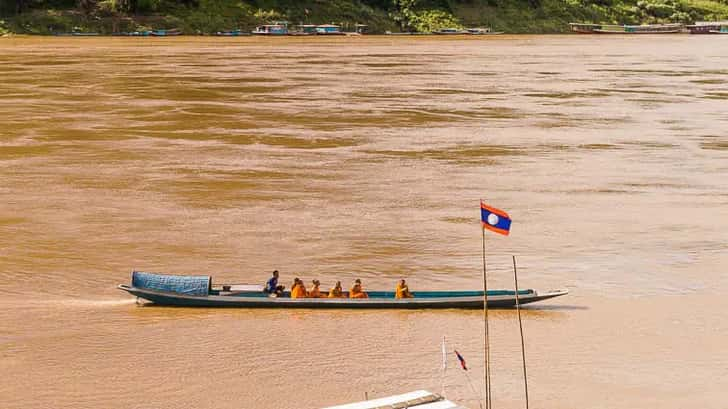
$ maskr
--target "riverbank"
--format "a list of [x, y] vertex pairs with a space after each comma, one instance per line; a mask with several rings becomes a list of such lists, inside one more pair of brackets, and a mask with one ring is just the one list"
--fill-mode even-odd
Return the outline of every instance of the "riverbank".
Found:
[[415, 6], [404, 8], [400, 2], [343, 0], [322, 2], [310, 1], [290, 2], [286, 0], [267, 1], [265, 9], [258, 6], [258, 2], [226, 0], [203, 0], [183, 3], [166, 0], [136, 1], [133, 9], [129, 9], [129, 1], [107, 1], [93, 2], [84, 10], [77, 7], [77, 1], [54, 3], [54, 8], [48, 8], [2, 10], [4, 17], [0, 17], [0, 33], [37, 34], [45, 35], [54, 33], [89, 32], [104, 34], [176, 28], [187, 34], [207, 34], [236, 29], [250, 32], [255, 26], [277, 20], [285, 20], [295, 24], [315, 24], [334, 23], [349, 31], [357, 24], [367, 24], [371, 33], [406, 31], [425, 32], [450, 27], [490, 27], [495, 31], [514, 33], [558, 33], [568, 31], [568, 22], [595, 22], [625, 24], [633, 24], [675, 22], [690, 23], [697, 20], [711, 20], [728, 19], [728, 4], [709, 0], [501, 0], [496, 3], [491, 0], [476, 0], [461, 2], [414, 1]]

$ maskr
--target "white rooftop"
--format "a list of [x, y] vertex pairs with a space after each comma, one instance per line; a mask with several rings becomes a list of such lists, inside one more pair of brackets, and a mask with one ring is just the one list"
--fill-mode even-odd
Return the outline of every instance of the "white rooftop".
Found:
[[412, 392], [399, 395], [376, 399], [359, 402], [324, 408], [322, 409], [403, 409], [407, 408], [420, 409], [467, 409], [425, 390], [419, 390]]
[[724, 21], [699, 21], [695, 22], [696, 27], [697, 26], [710, 25], [728, 25], [728, 20]]

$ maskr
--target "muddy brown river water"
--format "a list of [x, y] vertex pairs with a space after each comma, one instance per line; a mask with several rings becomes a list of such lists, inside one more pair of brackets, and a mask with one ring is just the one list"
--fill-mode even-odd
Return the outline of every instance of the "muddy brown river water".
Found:
[[[510, 237], [487, 236], [491, 288], [511, 288], [511, 254], [518, 256], [521, 286], [538, 289], [569, 288], [571, 295], [528, 308], [524, 313], [531, 405], [535, 408], [681, 408], [724, 409], [728, 355], [728, 37], [675, 35], [650, 37], [534, 36], [471, 38], [406, 38], [372, 37], [331, 39], [191, 38], [0, 38], [0, 408], [311, 408], [419, 389], [440, 390], [440, 341], [443, 335], [467, 358], [476, 389], [482, 380], [482, 319], [479, 311], [345, 311], [219, 310], [142, 307], [114, 286], [129, 281], [131, 269], [184, 274], [212, 274], [215, 281], [262, 283], [277, 268], [286, 284], [295, 276], [320, 279], [324, 287], [362, 277], [367, 288], [389, 289], [403, 276], [413, 289], [466, 289], [482, 287], [478, 199], [508, 211], [514, 220]], [[514, 310], [491, 313], [494, 408], [523, 408], [518, 328]], [[478, 400], [452, 358], [445, 376], [446, 396], [475, 409]]]

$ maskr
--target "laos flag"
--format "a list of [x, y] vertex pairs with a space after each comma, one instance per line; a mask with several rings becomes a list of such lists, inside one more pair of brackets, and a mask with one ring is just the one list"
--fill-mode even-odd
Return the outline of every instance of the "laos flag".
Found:
[[485, 204], [481, 201], [481, 221], [483, 228], [505, 235], [509, 234], [511, 223], [511, 218], [506, 212], [489, 206]]
[[466, 363], [464, 359], [461, 355], [456, 349], [455, 351], [454, 351], [460, 363], [462, 368], [467, 371], [468, 369]]

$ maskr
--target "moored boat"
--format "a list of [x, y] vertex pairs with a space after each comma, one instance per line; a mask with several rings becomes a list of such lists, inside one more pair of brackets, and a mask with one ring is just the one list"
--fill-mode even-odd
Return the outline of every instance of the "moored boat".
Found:
[[468, 34], [468, 32], [467, 31], [456, 28], [443, 28], [432, 32], [432, 34], [443, 35], [461, 35]]
[[296, 26], [296, 30], [289, 31], [289, 35], [295, 36], [299, 36], [316, 35], [316, 27], [318, 27], [314, 24], [301, 24]]
[[699, 21], [694, 23], [696, 24], [686, 26], [690, 33], [691, 34], [711, 34], [728, 32], [728, 21], [717, 21], [713, 22]]
[[333, 24], [325, 24], [321, 25], [317, 25], [315, 28], [316, 35], [345, 35], [345, 33], [341, 31], [340, 26]]
[[251, 34], [256, 35], [277, 36], [276, 35], [288, 35], [288, 29], [286, 25], [280, 24], [269, 24], [256, 27], [254, 31], [251, 32]]
[[593, 29], [594, 33], [603, 34], [670, 34], [679, 33], [683, 31], [685, 27], [682, 23], [675, 23], [673, 24], [664, 24], [642, 25], [604, 25], [599, 28]]
[[[119, 285], [118, 288], [131, 294], [159, 305], [199, 307], [275, 308], [333, 308], [356, 309], [390, 309], [483, 308], [483, 291], [413, 291], [414, 298], [396, 299], [393, 291], [368, 291], [369, 298], [363, 299], [335, 298], [290, 298], [290, 292], [285, 292], [279, 297], [271, 297], [262, 291], [262, 286], [254, 285], [213, 285], [211, 276], [177, 276], [134, 271], [132, 275], [131, 285]], [[511, 290], [488, 290], [488, 308], [506, 308], [516, 306], [516, 293]], [[530, 289], [518, 291], [518, 300], [520, 304], [532, 303], [568, 294], [568, 290], [555, 290], [542, 293]]]
[[395, 408], [432, 409], [467, 409], [452, 402], [437, 394], [424, 390], [419, 390], [413, 392], [397, 395], [358, 402], [328, 407], [322, 409], [372, 409]]
[[100, 36], [100, 34], [95, 32], [79, 32], [73, 31], [75, 32], [61, 33], [53, 33], [54, 36], [63, 36], [61, 37], [70, 36], [80, 37], [95, 36]]
[[602, 29], [602, 24], [580, 23], [569, 23], [570, 29], [573, 32], [581, 34], [595, 34], [595, 30]]
[[502, 32], [494, 32], [490, 27], [487, 27], [483, 28], [468, 28], [465, 30], [467, 34], [474, 35], [499, 35], [504, 33]]
[[167, 30], [163, 29], [159, 29], [157, 30], [153, 30], [149, 32], [149, 35], [154, 36], [178, 36], [182, 34], [182, 32], [178, 29], [171, 29]]
[[228, 37], [233, 36], [247, 36], [251, 35], [251, 33], [245, 32], [239, 29], [234, 29], [236, 30], [233, 30], [217, 32], [213, 35], [218, 36], [224, 36]]
[[355, 29], [354, 33], [361, 34], [368, 34], [369, 32], [369, 26], [365, 24], [355, 24]]

